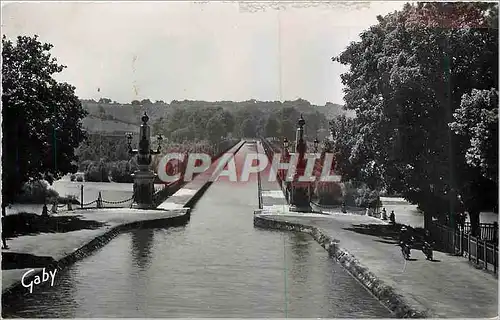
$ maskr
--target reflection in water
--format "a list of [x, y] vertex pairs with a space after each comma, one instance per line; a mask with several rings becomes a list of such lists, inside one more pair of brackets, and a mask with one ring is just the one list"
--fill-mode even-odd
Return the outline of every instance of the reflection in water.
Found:
[[130, 233], [131, 243], [130, 253], [132, 257], [131, 257], [129, 266], [130, 270], [128, 278], [129, 279], [129, 289], [132, 295], [138, 316], [144, 316], [148, 306], [148, 290], [150, 278], [149, 270], [154, 255], [152, 251], [153, 242], [155, 233], [155, 229], [141, 229], [134, 232]]
[[152, 256], [151, 252], [152, 244], [153, 246], [154, 229], [144, 229], [131, 233], [132, 244], [132, 248], [133, 260], [136, 264], [141, 270], [147, 269], [150, 265]]
[[290, 275], [295, 277], [302, 282], [308, 282], [308, 275], [310, 270], [308, 270], [309, 259], [311, 252], [310, 241], [307, 241], [306, 234], [302, 233], [294, 233], [290, 235], [291, 241], [291, 245], [286, 246], [291, 249], [291, 254], [286, 254], [290, 256], [286, 259], [292, 261], [291, 265], [294, 267], [290, 271]]

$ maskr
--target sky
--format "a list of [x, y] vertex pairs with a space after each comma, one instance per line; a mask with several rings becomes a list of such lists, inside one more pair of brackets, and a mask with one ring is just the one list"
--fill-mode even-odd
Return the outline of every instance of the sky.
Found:
[[213, 2], [39, 2], [8, 3], [2, 5], [2, 31], [9, 39], [22, 35], [39, 35], [41, 41], [53, 44], [52, 55], [68, 68], [54, 78], [76, 86], [76, 94], [83, 99], [97, 99], [104, 97], [123, 103], [136, 99], [162, 100], [168, 102], [173, 100], [238, 101], [253, 99], [266, 101], [306, 99], [314, 104], [323, 105], [327, 102], [343, 104], [343, 94], [340, 75], [349, 68], [331, 61], [331, 57], [338, 55], [353, 41], [359, 40], [359, 34], [377, 22], [376, 16], [402, 9], [404, 2], [370, 2], [360, 3], [324, 2], [320, 3], [302, 2], [282, 4], [270, 3]]

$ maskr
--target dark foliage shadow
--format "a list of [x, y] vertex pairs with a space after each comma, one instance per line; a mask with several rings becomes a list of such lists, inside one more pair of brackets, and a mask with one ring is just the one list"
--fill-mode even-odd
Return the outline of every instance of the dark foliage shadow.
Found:
[[2, 261], [1, 265], [3, 270], [17, 269], [32, 268], [43, 268], [51, 264], [56, 262], [52, 257], [46, 256], [39, 256], [28, 254], [23, 253], [7, 252], [2, 252]]
[[[350, 227], [342, 229], [352, 231], [358, 233], [373, 236], [381, 239], [373, 239], [375, 241], [387, 244], [391, 244], [399, 246], [399, 237], [402, 224], [389, 225], [381, 224], [355, 224]], [[409, 226], [406, 226], [409, 231], [411, 232], [415, 239], [415, 241], [411, 247], [412, 250], [422, 250], [424, 233], [424, 228], [413, 228]], [[434, 246], [433, 250], [445, 253], [447, 252], [445, 250]]]
[[84, 220], [80, 219], [81, 215], [67, 216], [51, 216], [43, 217], [40, 215], [22, 212], [22, 213], [11, 215], [4, 217], [2, 233], [3, 231], [5, 233], [5, 237], [10, 238], [31, 234], [46, 233], [62, 233], [86, 229], [97, 229], [103, 227], [106, 223], [90, 220]]

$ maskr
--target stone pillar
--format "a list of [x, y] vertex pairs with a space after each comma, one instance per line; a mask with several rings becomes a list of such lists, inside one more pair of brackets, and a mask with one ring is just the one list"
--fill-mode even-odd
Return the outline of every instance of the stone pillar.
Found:
[[134, 181], [134, 201], [133, 208], [142, 209], [150, 209], [154, 208], [153, 200], [154, 188], [154, 181], [156, 174], [148, 169], [147, 166], [140, 166], [140, 169], [132, 174]]

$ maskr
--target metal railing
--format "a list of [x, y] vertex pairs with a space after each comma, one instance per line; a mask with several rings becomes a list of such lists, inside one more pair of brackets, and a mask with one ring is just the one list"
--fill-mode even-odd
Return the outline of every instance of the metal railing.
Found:
[[433, 221], [431, 225], [431, 234], [436, 242], [444, 251], [468, 257], [469, 261], [474, 261], [478, 266], [481, 262], [484, 269], [488, 270], [488, 266], [493, 269], [494, 273], [498, 274], [498, 244], [495, 242], [490, 242], [485, 239], [481, 239], [477, 237], [473, 237], [470, 233], [466, 233], [462, 230], [456, 230]]
[[[480, 223], [478, 228], [479, 228], [477, 235], [478, 235], [480, 239], [491, 241], [498, 241], [498, 223]], [[463, 231], [466, 235], [467, 234], [471, 233], [472, 230], [470, 222], [465, 222], [463, 226]]]

